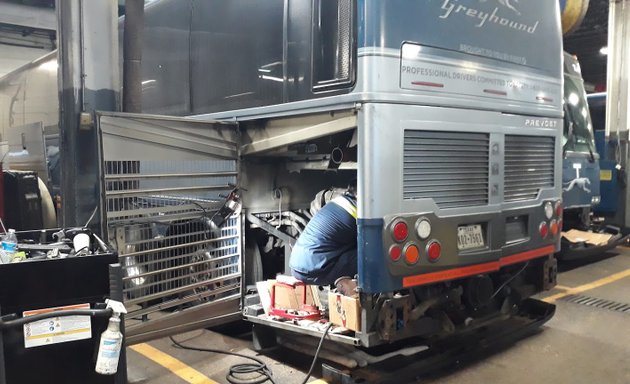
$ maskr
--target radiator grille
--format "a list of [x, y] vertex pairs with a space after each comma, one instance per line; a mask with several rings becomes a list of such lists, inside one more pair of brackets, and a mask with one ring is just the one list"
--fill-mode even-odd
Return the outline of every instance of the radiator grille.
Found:
[[489, 149], [489, 135], [484, 133], [468, 133], [406, 130], [404, 144], [403, 197], [406, 199], [432, 198], [440, 208], [449, 208], [488, 205]]
[[553, 137], [540, 137], [508, 135], [505, 138], [505, 170], [504, 201], [508, 202], [513, 201], [536, 199], [541, 188], [554, 186], [554, 166], [555, 142]]

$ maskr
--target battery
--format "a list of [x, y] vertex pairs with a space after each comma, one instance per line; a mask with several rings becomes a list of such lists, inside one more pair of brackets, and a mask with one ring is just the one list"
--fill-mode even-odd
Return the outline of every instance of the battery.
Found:
[[[108, 317], [80, 317], [51, 320], [50, 331], [44, 328], [49, 326], [43, 322], [31, 323], [25, 326], [7, 328], [0, 331], [0, 384], [18, 384], [42, 382], [51, 382], [69, 384], [126, 384], [126, 361], [123, 348], [117, 374], [112, 376], [99, 375], [94, 370], [100, 334], [107, 328]], [[89, 256], [0, 264], [0, 316], [15, 314], [19, 317], [45, 312], [53, 308], [65, 307], [75, 309], [94, 308], [100, 303], [104, 303], [106, 298], [122, 299], [122, 291], [116, 275], [121, 273], [116, 253], [102, 253]]]

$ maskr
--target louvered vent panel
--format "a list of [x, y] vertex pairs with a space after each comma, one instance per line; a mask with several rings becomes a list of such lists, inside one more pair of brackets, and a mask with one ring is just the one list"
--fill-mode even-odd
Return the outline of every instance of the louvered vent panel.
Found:
[[536, 199], [541, 188], [554, 187], [554, 165], [555, 141], [553, 137], [542, 137], [507, 135], [505, 139], [505, 169], [504, 200], [508, 202]]
[[404, 199], [417, 199], [432, 198], [440, 208], [451, 208], [488, 205], [489, 151], [489, 135], [484, 133], [470, 133], [405, 130], [404, 151], [403, 193]]

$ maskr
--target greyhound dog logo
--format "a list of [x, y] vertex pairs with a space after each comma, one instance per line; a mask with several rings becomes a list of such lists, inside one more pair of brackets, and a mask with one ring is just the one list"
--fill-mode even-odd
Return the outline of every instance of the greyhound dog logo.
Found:
[[591, 183], [589, 179], [587, 178], [577, 178], [573, 180], [569, 183], [569, 184], [563, 191], [568, 192], [577, 187], [583, 190], [588, 193], [591, 193], [591, 191], [588, 187]]
[[586, 177], [580, 177], [580, 170], [583, 166], [579, 163], [574, 163], [573, 168], [575, 169], [576, 175], [575, 179], [569, 182], [566, 188], [562, 188], [566, 193], [572, 190], [576, 187], [583, 190], [587, 193], [591, 193], [589, 186], [591, 185], [591, 181]]
[[[518, 0], [495, 0], [500, 4], [508, 8], [518, 15], [520, 16], [521, 14], [521, 12], [515, 7], [513, 3], [517, 3], [520, 1]], [[479, 0], [482, 2], [486, 2], [488, 0]]]

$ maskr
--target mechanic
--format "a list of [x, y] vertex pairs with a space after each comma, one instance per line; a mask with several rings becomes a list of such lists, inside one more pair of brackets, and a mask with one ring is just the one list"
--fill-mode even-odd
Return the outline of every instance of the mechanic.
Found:
[[346, 193], [333, 198], [318, 211], [309, 222], [303, 232], [299, 237], [292, 251], [290, 259], [290, 266], [293, 276], [306, 284], [319, 285], [333, 285], [339, 277], [354, 277], [357, 273], [357, 210], [356, 197], [350, 193]]

